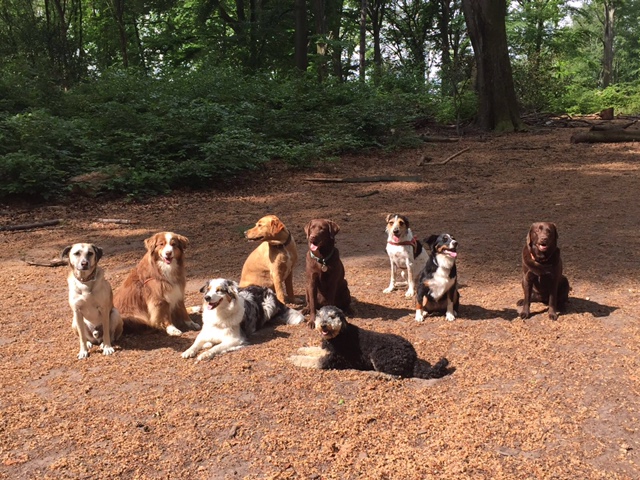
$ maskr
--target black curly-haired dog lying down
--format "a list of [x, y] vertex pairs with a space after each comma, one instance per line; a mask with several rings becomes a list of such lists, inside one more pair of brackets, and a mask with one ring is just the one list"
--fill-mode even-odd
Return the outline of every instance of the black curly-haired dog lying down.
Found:
[[347, 322], [345, 314], [335, 306], [325, 306], [318, 311], [315, 321], [315, 328], [323, 337], [322, 347], [304, 347], [298, 350], [298, 354], [289, 358], [291, 362], [300, 367], [323, 369], [352, 369], [368, 371], [375, 371], [405, 378], [413, 377], [425, 379], [440, 378], [452, 372], [447, 369], [448, 361], [445, 357], [432, 366], [427, 362], [418, 358], [415, 349], [409, 341], [397, 335], [365, 330]]

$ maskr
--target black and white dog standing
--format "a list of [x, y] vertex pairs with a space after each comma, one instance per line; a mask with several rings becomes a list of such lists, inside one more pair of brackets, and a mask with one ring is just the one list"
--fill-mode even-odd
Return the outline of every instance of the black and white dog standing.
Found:
[[457, 270], [456, 263], [458, 242], [449, 234], [445, 233], [438, 235], [432, 235], [423, 241], [430, 247], [430, 256], [420, 275], [417, 285], [416, 300], [416, 321], [422, 322], [427, 314], [436, 312], [440, 313], [445, 312], [446, 319], [450, 321], [455, 320], [459, 306], [459, 295], [457, 285]]

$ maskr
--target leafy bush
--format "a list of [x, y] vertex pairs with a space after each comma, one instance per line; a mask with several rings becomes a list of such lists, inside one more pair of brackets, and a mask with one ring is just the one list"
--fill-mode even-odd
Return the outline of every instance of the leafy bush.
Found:
[[424, 115], [427, 103], [419, 95], [394, 88], [379, 88], [353, 83], [319, 83], [314, 77], [276, 78], [265, 75], [246, 76], [229, 68], [212, 68], [164, 78], [153, 78], [113, 71], [83, 84], [49, 102], [41, 100], [19, 112], [0, 111], [0, 169], [7, 180], [0, 193], [0, 198], [12, 195], [31, 195], [41, 190], [43, 198], [67, 194], [70, 178], [94, 172], [105, 173], [97, 190], [135, 198], [164, 193], [175, 188], [209, 188], [247, 170], [255, 169], [272, 158], [281, 158], [299, 168], [344, 153], [370, 148], [396, 148], [415, 144], [417, 138], [410, 125], [416, 116]]

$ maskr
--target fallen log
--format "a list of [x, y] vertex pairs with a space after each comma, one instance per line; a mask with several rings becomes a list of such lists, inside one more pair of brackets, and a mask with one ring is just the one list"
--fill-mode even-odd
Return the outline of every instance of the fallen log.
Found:
[[59, 218], [54, 220], [49, 220], [45, 221], [19, 225], [12, 225], [0, 226], [0, 231], [13, 231], [26, 230], [46, 227], [49, 226], [53, 226], [58, 224], [62, 221]]
[[140, 223], [136, 220], [121, 219], [115, 218], [99, 218], [95, 220], [100, 223], [124, 224], [137, 224]]
[[418, 176], [373, 176], [371, 177], [349, 177], [345, 178], [317, 177], [311, 177], [303, 178], [304, 181], [326, 183], [364, 183], [387, 182], [422, 182], [422, 178]]
[[575, 134], [570, 139], [571, 143], [610, 143], [627, 142], [640, 141], [640, 131], [616, 130], [594, 130]]
[[459, 142], [461, 138], [456, 138], [441, 136], [434, 136], [420, 135], [420, 137], [424, 142], [441, 143], [448, 143]]
[[68, 262], [66, 260], [56, 259], [57, 260], [52, 260], [49, 262], [38, 262], [25, 260], [25, 264], [32, 266], [53, 267], [65, 266]]

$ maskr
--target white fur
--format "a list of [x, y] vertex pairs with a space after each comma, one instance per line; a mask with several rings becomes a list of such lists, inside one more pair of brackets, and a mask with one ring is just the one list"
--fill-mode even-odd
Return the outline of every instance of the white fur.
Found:
[[211, 359], [216, 355], [239, 349], [246, 345], [246, 340], [241, 328], [241, 324], [244, 314], [244, 299], [238, 295], [237, 287], [232, 287], [231, 293], [216, 294], [214, 289], [210, 289], [211, 302], [221, 301], [214, 309], [209, 309], [209, 303], [205, 301], [203, 305], [203, 323], [202, 328], [191, 347], [182, 353], [182, 358], [192, 358], [202, 349], [209, 348], [197, 356], [198, 361]]
[[[398, 270], [404, 278], [405, 276], [408, 287], [405, 297], [410, 298], [415, 295], [415, 284], [428, 259], [428, 252], [424, 248], [418, 257], [414, 259], [414, 251], [412, 245], [395, 245], [387, 243], [386, 249], [390, 262], [391, 273], [389, 286], [382, 293], [389, 293], [396, 289]], [[410, 228], [408, 228], [404, 236], [398, 238], [398, 243], [412, 240], [414, 236]], [[388, 229], [388, 242], [393, 241], [393, 233]], [[410, 274], [405, 274], [405, 272], [410, 272]]]

